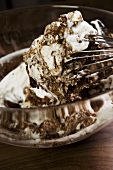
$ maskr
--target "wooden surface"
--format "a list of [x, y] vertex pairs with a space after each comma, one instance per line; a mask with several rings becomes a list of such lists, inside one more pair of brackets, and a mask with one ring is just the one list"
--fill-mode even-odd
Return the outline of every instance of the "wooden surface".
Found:
[[8, 145], [0, 143], [0, 170], [113, 170], [113, 123], [111, 124], [94, 135], [84, 140], [77, 143], [72, 144], [65, 146], [57, 148], [47, 149], [38, 149], [22, 148]]

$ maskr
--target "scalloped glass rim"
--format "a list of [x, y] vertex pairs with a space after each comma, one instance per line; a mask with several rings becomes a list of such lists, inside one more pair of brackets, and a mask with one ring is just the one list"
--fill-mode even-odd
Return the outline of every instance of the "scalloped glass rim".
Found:
[[75, 5], [56, 5], [58, 4], [54, 5], [49, 5], [45, 4], [47, 5], [38, 5], [26, 7], [17, 8], [13, 9], [11, 9], [4, 11], [0, 11], [0, 14], [13, 12], [14, 11], [21, 11], [19, 10], [23, 9], [27, 10], [25, 9], [39, 8], [43, 7], [58, 8], [67, 8], [80, 9], [80, 8], [87, 9], [95, 10], [104, 12], [105, 13], [109, 13], [113, 14], [113, 12], [111, 11], [106, 10], [104, 9], [92, 7], [86, 6], [79, 5], [81, 6]]

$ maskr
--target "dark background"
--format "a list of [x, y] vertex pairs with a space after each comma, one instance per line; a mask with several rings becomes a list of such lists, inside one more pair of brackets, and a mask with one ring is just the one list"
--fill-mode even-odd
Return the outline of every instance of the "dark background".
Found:
[[61, 0], [63, 1], [59, 0], [0, 0], [0, 11], [1, 11], [14, 8], [18, 8], [22, 7], [31, 6], [42, 4], [64, 4], [84, 6], [88, 6], [93, 7], [100, 8], [108, 10], [113, 11], [113, 0], [92, 0], [94, 1], [88, 0]]

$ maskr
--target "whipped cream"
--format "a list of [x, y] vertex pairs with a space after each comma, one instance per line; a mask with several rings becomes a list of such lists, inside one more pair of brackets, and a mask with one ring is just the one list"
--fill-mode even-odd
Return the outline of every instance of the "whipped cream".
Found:
[[[35, 88], [39, 87], [39, 86], [43, 88], [46, 92], [52, 95], [54, 99], [53, 100], [55, 104], [61, 104], [66, 102], [65, 98], [67, 97], [65, 95], [67, 92], [69, 84], [72, 84], [72, 80], [69, 78], [73, 79], [73, 85], [77, 84], [76, 83], [75, 76], [73, 77], [65, 71], [64, 70], [63, 71], [65, 62], [71, 59], [71, 55], [76, 52], [84, 50], [88, 48], [89, 42], [87, 41], [83, 41], [84, 37], [88, 35], [93, 35], [97, 34], [97, 30], [93, 28], [93, 26], [83, 20], [82, 14], [78, 11], [74, 11], [60, 16], [57, 21], [53, 22], [45, 27], [44, 34], [34, 40], [29, 50], [24, 56], [24, 60], [27, 66], [28, 73], [30, 77], [34, 80], [36, 86]], [[28, 93], [26, 101], [28, 101], [28, 97], [29, 95]], [[36, 95], [36, 89], [35, 92], [31, 91], [29, 91], [35, 93]], [[50, 95], [49, 98], [51, 98]]]
[[15, 103], [20, 103], [25, 100], [26, 96], [25, 97], [24, 91], [25, 87], [28, 87], [29, 85], [29, 79], [28, 75], [26, 71], [26, 67], [25, 63], [20, 64], [16, 69], [15, 69], [5, 76], [5, 77], [0, 83], [0, 107], [5, 107], [4, 103], [4, 99], [5, 100]]
[[24, 57], [24, 59], [28, 67], [29, 74], [38, 84], [43, 82], [45, 79], [45, 75], [48, 79], [51, 76], [55, 76], [60, 74], [62, 71], [62, 66], [63, 60], [65, 60], [70, 57], [70, 54], [80, 51], [84, 50], [88, 47], [89, 43], [88, 41], [82, 41], [85, 36], [88, 35], [95, 35], [97, 32], [97, 30], [93, 28], [90, 24], [83, 20], [82, 15], [79, 11], [75, 11], [67, 14], [61, 15], [57, 22], [53, 22], [49, 25], [47, 25], [45, 29], [44, 34], [39, 37], [39, 38], [35, 39], [31, 46], [29, 51], [28, 52]]

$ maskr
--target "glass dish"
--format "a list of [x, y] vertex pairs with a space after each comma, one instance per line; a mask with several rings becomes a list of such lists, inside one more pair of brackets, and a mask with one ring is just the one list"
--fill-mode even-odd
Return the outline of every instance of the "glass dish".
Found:
[[[113, 121], [113, 110], [112, 106], [113, 94], [112, 90], [107, 93], [96, 96], [87, 100], [82, 101], [64, 105], [47, 107], [35, 109], [4, 108], [0, 108], [0, 141], [5, 143], [17, 146], [26, 147], [46, 148], [60, 146], [76, 142], [86, 138], [90, 136], [98, 131]], [[57, 5], [49, 6], [39, 6], [19, 9], [7, 11], [0, 13], [0, 68], [0, 80], [2, 80], [4, 76], [19, 65], [22, 61], [22, 52], [26, 50], [26, 48], [30, 46], [33, 40], [40, 35], [43, 31], [45, 26], [58, 18], [60, 14], [66, 13], [70, 11], [77, 10], [81, 11], [85, 20], [89, 22], [95, 19], [100, 19], [106, 26], [110, 32], [113, 32], [113, 13], [103, 10], [86, 7], [71, 6]], [[60, 137], [53, 133], [56, 125], [54, 121], [64, 120], [63, 113], [69, 113], [67, 114], [76, 116], [76, 108], [77, 108], [81, 115], [83, 111], [87, 111], [89, 112], [93, 109], [96, 114], [98, 115], [95, 123], [79, 131], [75, 131], [73, 125], [73, 131], [68, 132], [68, 128], [74, 124], [68, 122], [65, 136]], [[45, 138], [39, 139], [39, 135], [35, 132], [38, 128], [37, 122], [41, 122], [42, 118], [44, 118], [47, 124], [49, 121], [54, 122], [52, 126], [50, 123], [48, 131], [51, 131], [51, 139], [48, 139], [47, 134], [47, 129], [45, 125], [46, 133]], [[62, 133], [61, 128], [58, 132]], [[19, 53], [15, 51], [21, 52]]]

